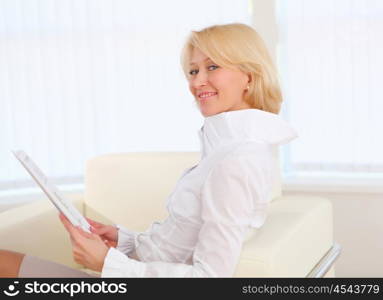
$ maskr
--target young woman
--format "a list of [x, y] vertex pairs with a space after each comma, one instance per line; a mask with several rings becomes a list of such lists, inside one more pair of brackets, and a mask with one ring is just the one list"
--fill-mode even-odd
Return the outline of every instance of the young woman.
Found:
[[71, 225], [61, 214], [60, 219], [70, 235], [72, 243], [74, 260], [97, 273], [92, 275], [28, 255], [7, 251], [0, 252], [0, 273], [10, 277], [89, 277], [232, 277], [238, 264], [243, 241], [248, 231], [254, 228], [260, 228], [265, 222], [272, 189], [273, 167], [272, 150], [275, 146], [289, 142], [298, 135], [279, 115], [282, 98], [275, 67], [261, 38], [252, 27], [238, 23], [207, 27], [200, 31], [192, 31], [183, 49], [181, 63], [196, 105], [204, 117], [204, 124], [198, 133], [201, 141], [201, 159], [198, 165], [185, 171], [179, 180], [176, 190], [169, 197], [167, 204], [169, 215], [163, 222], [154, 222], [146, 232], [134, 232], [120, 225], [112, 226], [89, 220], [94, 229], [91, 235]]

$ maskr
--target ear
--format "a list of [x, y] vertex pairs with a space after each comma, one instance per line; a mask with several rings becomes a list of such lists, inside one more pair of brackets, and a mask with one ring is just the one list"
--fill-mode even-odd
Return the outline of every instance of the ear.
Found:
[[252, 83], [252, 74], [250, 73], [247, 74], [248, 80], [248, 84]]

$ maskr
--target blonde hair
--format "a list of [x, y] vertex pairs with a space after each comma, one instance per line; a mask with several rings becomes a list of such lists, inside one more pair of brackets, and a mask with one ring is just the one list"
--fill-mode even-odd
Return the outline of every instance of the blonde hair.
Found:
[[264, 42], [258, 33], [250, 26], [240, 23], [232, 23], [228, 24], [211, 26], [198, 31], [192, 31], [188, 37], [181, 53], [181, 65], [186, 78], [189, 80], [189, 64], [193, 49], [197, 48], [216, 63], [221, 66], [234, 70], [241, 70], [247, 74], [251, 74], [251, 81], [249, 84], [249, 89], [245, 95], [244, 101], [254, 108], [277, 114], [279, 113], [282, 101], [283, 101], [276, 68], [272, 61]]

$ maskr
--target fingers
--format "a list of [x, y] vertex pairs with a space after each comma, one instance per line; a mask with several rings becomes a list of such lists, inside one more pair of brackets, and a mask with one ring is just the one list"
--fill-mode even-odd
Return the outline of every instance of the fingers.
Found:
[[73, 257], [75, 262], [79, 264], [82, 264], [83, 260], [82, 262], [82, 258], [81, 254], [80, 254], [75, 251], [73, 251], [72, 254]]
[[89, 218], [85, 217], [86, 219], [90, 224], [91, 225], [95, 227], [100, 227], [104, 226], [103, 224], [95, 221]]
[[60, 212], [59, 217], [60, 219], [67, 231], [69, 232], [72, 244], [78, 244], [80, 239], [79, 237], [82, 236], [89, 238], [93, 235], [81, 230], [78, 226], [76, 227], [61, 213]]
[[66, 221], [64, 220], [69, 221], [62, 212], [59, 212], [59, 217], [61, 221]]
[[104, 243], [109, 247], [107, 248], [116, 247], [117, 246], [117, 242], [110, 241], [108, 240], [104, 240]]
[[69, 220], [61, 213], [59, 215], [60, 220], [66, 229], [66, 230], [70, 232], [71, 231], [71, 227], [73, 226]]
[[60, 219], [68, 231], [72, 233], [74, 232], [78, 232], [84, 236], [86, 237], [90, 237], [93, 235], [90, 233], [86, 232], [79, 227], [81, 226], [74, 226], [61, 212], [59, 215]]
[[94, 234], [102, 235], [108, 232], [109, 230], [109, 228], [108, 227], [96, 228], [92, 227], [94, 228], [91, 228], [91, 232], [96, 233]]
[[103, 232], [100, 234], [104, 233], [105, 230], [96, 230], [95, 232], [95, 228], [90, 228], [91, 232], [89, 233], [85, 231], [79, 226], [74, 226], [60, 211], [59, 216], [59, 217], [64, 226], [69, 233], [70, 235], [71, 241], [73, 245], [81, 245], [84, 240], [84, 238], [89, 239], [98, 240], [102, 240], [99, 235], [98, 231]]
[[79, 227], [75, 227], [75, 229], [77, 232], [77, 233], [86, 238], [90, 238], [93, 239], [97, 237], [97, 235], [90, 233], [87, 232], [83, 230]]
[[109, 249], [111, 246], [108, 240], [104, 240], [104, 242], [107, 246]]

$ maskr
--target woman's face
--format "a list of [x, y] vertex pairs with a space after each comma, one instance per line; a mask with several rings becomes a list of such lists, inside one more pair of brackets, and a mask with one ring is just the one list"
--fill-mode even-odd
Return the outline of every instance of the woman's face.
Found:
[[194, 48], [192, 54], [189, 71], [189, 89], [194, 96], [198, 104], [201, 113], [206, 117], [223, 112], [251, 108], [244, 100], [244, 96], [250, 77], [246, 74], [239, 70], [235, 71], [218, 66], [212, 61], [202, 52], [198, 48]]

